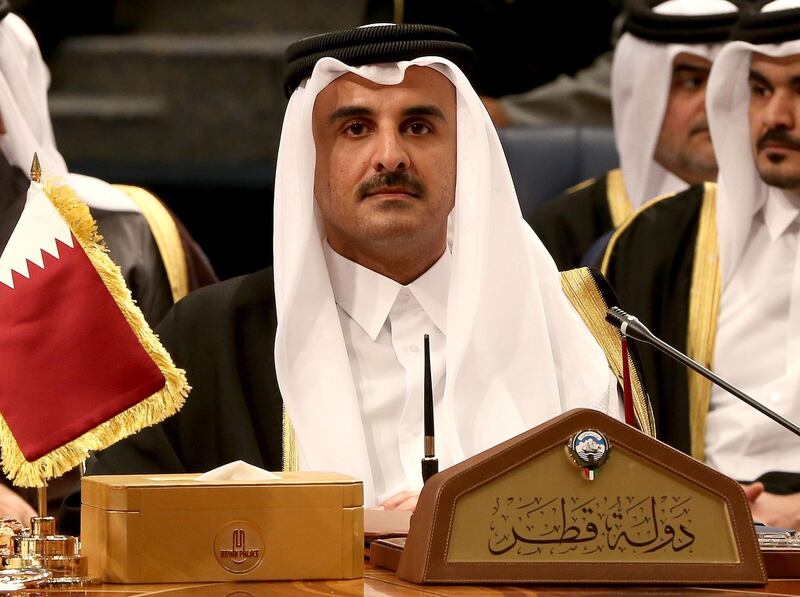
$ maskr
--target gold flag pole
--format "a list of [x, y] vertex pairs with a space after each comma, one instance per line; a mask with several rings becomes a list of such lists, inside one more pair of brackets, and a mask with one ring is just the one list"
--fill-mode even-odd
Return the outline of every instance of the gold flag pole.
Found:
[[37, 493], [38, 511], [39, 517], [47, 517], [47, 486], [46, 484], [42, 487], [37, 488]]
[[[57, 534], [55, 517], [48, 516], [47, 482], [45, 478], [43, 486], [37, 488], [38, 515], [30, 520], [31, 530], [20, 529], [11, 537], [11, 550], [0, 559], [0, 591], [16, 590], [49, 586], [79, 587], [91, 584], [96, 581], [87, 577], [87, 565], [86, 558], [80, 554], [80, 544], [77, 537]], [[38, 156], [34, 153], [30, 171], [31, 182], [41, 183], [42, 171]], [[79, 471], [82, 477], [84, 469], [82, 464]]]

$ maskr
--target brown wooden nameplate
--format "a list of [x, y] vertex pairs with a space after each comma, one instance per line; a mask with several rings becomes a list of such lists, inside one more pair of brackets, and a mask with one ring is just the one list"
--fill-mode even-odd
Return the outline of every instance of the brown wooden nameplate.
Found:
[[[399, 577], [417, 583], [635, 583], [662, 584], [765, 585], [765, 570], [744, 491], [735, 481], [629, 426], [596, 411], [582, 409], [569, 412], [431, 477], [422, 490], [398, 567]], [[604, 453], [608, 460], [596, 470], [591, 481], [566, 448], [572, 442], [583, 459]]]

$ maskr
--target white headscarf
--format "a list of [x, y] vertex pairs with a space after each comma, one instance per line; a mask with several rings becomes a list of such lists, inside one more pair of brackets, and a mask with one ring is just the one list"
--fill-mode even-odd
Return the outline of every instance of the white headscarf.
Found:
[[[674, 58], [682, 52], [713, 60], [722, 44], [668, 44], [646, 41], [626, 32], [620, 39], [614, 53], [611, 84], [614, 133], [627, 195], [634, 209], [638, 209], [645, 202], [661, 194], [677, 192], [688, 187], [687, 183], [657, 163], [653, 158], [665, 114], [670, 90]], [[668, 0], [654, 8], [655, 14], [693, 16], [736, 12], [738, 8], [727, 0]]]
[[63, 176], [67, 170], [65, 162], [56, 147], [48, 109], [47, 95], [50, 79], [49, 72], [42, 59], [38, 45], [32, 33], [25, 23], [16, 14], [8, 14], [0, 23], [0, 111], [7, 134], [0, 136], [0, 149], [12, 165], [17, 166], [25, 172], [29, 171], [34, 152], [38, 154], [43, 170], [53, 176]]
[[[717, 202], [717, 215], [721, 270], [724, 283], [732, 277], [739, 263], [755, 215], [764, 205], [768, 199], [779, 201], [786, 191], [765, 184], [758, 174], [751, 145], [750, 125], [748, 113], [750, 97], [749, 75], [752, 52], [777, 57], [800, 54], [800, 40], [777, 44], [764, 44], [756, 45], [740, 41], [732, 42], [720, 53], [711, 71], [707, 99], [709, 123], [716, 150], [719, 167]], [[800, 6], [800, 0], [791, 0], [795, 6]]]
[[75, 174], [67, 174], [67, 166], [56, 146], [48, 106], [47, 93], [50, 81], [49, 71], [43, 60], [36, 40], [29, 28], [17, 15], [10, 13], [0, 21], [0, 112], [6, 131], [6, 135], [0, 135], [0, 149], [11, 164], [28, 174], [34, 153], [38, 155], [43, 172], [52, 179], [63, 178], [74, 189], [80, 198], [90, 206], [107, 210], [140, 212], [138, 206], [123, 193], [102, 180]]
[[437, 441], [457, 462], [563, 412], [581, 406], [608, 412], [608, 369], [605, 357], [563, 294], [554, 262], [523, 220], [503, 151], [489, 116], [463, 73], [452, 62], [434, 56], [405, 62], [352, 68], [330, 57], [318, 61], [312, 75], [292, 95], [286, 112], [278, 158], [275, 197], [274, 273], [278, 325], [275, 350], [276, 371], [285, 406], [297, 432], [301, 468], [341, 471], [365, 480], [365, 503], [370, 504], [376, 499], [353, 378], [323, 252], [324, 230], [313, 196], [315, 149], [312, 133], [312, 112], [317, 94], [336, 78], [350, 72], [384, 85], [399, 84], [409, 66], [429, 66], [449, 78], [457, 93], [457, 178], [455, 207], [451, 215], [453, 266], [448, 297], [446, 379], [442, 410], [447, 415], [437, 422]]

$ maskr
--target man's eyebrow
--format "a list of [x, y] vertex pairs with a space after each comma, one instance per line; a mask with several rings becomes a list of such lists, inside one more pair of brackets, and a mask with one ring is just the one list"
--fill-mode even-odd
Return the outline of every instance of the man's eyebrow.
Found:
[[752, 68], [749, 73], [749, 81], [753, 82], [754, 81], [759, 83], [768, 88], [772, 88], [772, 86], [766, 77], [757, 71]]
[[673, 74], [683, 73], [698, 74], [708, 74], [710, 71], [710, 67], [692, 64], [684, 63], [679, 63], [674, 66], [673, 70]]
[[446, 120], [445, 116], [442, 110], [436, 106], [431, 104], [422, 104], [408, 107], [403, 112], [403, 117], [422, 116], [427, 116], [443, 120]]
[[375, 113], [371, 109], [363, 106], [353, 105], [343, 106], [336, 109], [331, 115], [328, 120], [328, 124], [332, 124], [336, 121], [345, 118], [360, 116], [371, 116]]

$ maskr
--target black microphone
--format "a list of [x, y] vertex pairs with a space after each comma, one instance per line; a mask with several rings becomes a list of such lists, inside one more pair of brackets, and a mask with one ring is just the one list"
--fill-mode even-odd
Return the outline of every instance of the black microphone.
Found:
[[423, 483], [427, 481], [430, 477], [438, 472], [438, 460], [435, 454], [434, 407], [432, 380], [430, 346], [429, 335], [425, 333], [424, 338], [424, 456], [421, 462]]
[[607, 320], [618, 328], [624, 336], [650, 344], [668, 356], [688, 367], [781, 425], [800, 437], [800, 427], [784, 418], [718, 376], [711, 371], [657, 337], [643, 324], [635, 317], [630, 315], [618, 307], [612, 307], [607, 310]]

